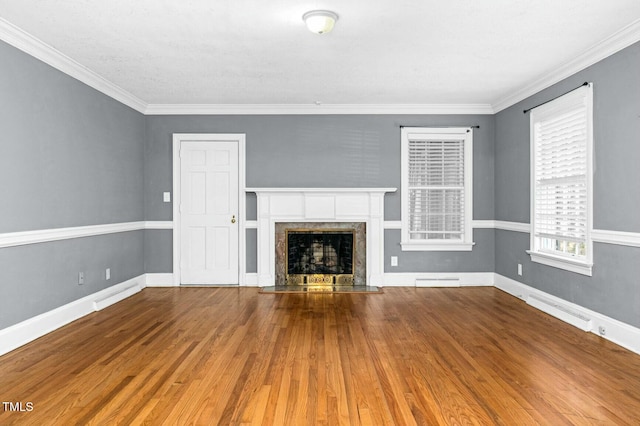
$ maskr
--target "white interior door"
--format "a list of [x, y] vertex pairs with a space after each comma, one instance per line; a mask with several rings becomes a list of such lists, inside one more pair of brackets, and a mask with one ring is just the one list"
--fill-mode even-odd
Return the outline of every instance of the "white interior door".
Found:
[[181, 284], [239, 284], [238, 249], [239, 235], [238, 222], [238, 143], [234, 141], [181, 141], [180, 146], [180, 244], [181, 251], [180, 272]]

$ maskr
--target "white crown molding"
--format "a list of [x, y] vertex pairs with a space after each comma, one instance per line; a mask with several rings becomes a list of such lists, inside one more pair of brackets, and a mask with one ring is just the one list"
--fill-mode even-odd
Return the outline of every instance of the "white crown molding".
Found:
[[558, 67], [552, 72], [541, 77], [530, 84], [515, 92], [498, 100], [492, 104], [492, 109], [497, 113], [557, 83], [633, 44], [640, 41], [640, 20], [637, 20], [595, 45], [574, 59]]
[[9, 44], [72, 77], [143, 114], [147, 107], [147, 103], [111, 82], [57, 50], [2, 18], [0, 18], [0, 39]]
[[148, 115], [363, 115], [367, 114], [376, 115], [389, 115], [393, 114], [404, 115], [415, 114], [419, 115], [428, 114], [433, 115], [444, 114], [478, 114], [489, 115], [494, 114], [493, 108], [487, 104], [318, 104], [187, 104], [149, 104], [144, 113]]
[[351, 115], [376, 114], [385, 115], [396, 114], [400, 115], [421, 114], [437, 115], [456, 114], [468, 114], [491, 115], [505, 109], [640, 40], [640, 19], [634, 22], [591, 48], [578, 57], [512, 94], [498, 100], [492, 104], [149, 104], [57, 50], [2, 18], [0, 18], [0, 39], [133, 109], [146, 115]]

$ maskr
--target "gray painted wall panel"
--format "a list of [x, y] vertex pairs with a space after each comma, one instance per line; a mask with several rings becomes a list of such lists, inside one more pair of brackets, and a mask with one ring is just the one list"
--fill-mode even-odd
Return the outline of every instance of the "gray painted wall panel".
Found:
[[[400, 220], [400, 125], [425, 126], [459, 126], [480, 125], [480, 129], [474, 129], [474, 219], [494, 219], [494, 116], [477, 115], [383, 116], [354, 115], [350, 116], [153, 116], [147, 118], [147, 130], [145, 180], [145, 204], [146, 220], [172, 220], [172, 204], [162, 203], [162, 192], [172, 189], [172, 134], [177, 133], [246, 133], [246, 181], [248, 187], [398, 187], [398, 192], [385, 195], [385, 220]], [[403, 252], [398, 254], [402, 258], [407, 255], [407, 262], [401, 261], [404, 265], [418, 265], [418, 270], [423, 271], [420, 259], [431, 259], [433, 254]], [[250, 193], [247, 197], [247, 220], [256, 220], [256, 196]], [[465, 254], [449, 252], [450, 264], [468, 268]], [[493, 267], [493, 245], [476, 246], [473, 251], [488, 250], [482, 257], [491, 261], [482, 270]], [[171, 266], [159, 260], [148, 258], [154, 254], [148, 251], [146, 263], [156, 265], [156, 270], [168, 271]], [[255, 249], [255, 241], [247, 236], [247, 266], [252, 265]]]
[[173, 245], [172, 230], [145, 230], [144, 239], [144, 271], [147, 273], [171, 273], [173, 268]]
[[[496, 265], [495, 269], [497, 273], [589, 309], [634, 326], [640, 328], [640, 294], [638, 280], [640, 276], [640, 248], [594, 243], [595, 265], [593, 269], [593, 276], [589, 277], [540, 264], [531, 261], [529, 256], [526, 252], [529, 248], [529, 234], [525, 233], [497, 230], [496, 235]], [[517, 263], [523, 264], [523, 276], [517, 276]]]
[[247, 253], [246, 262], [246, 273], [257, 273], [257, 229], [248, 229], [246, 235], [246, 249]]
[[[625, 49], [541, 92], [497, 114], [496, 119], [496, 174], [495, 214], [498, 220], [529, 222], [529, 116], [521, 111], [550, 99], [589, 81], [594, 83], [594, 229], [640, 232], [640, 140], [640, 42]], [[496, 272], [574, 303], [635, 326], [640, 326], [640, 305], [638, 277], [640, 273], [640, 248], [594, 243], [594, 259], [593, 276], [589, 277], [531, 262], [525, 251], [529, 248], [529, 234], [496, 230]], [[517, 276], [517, 263], [523, 264], [523, 277]]]
[[[32, 317], [54, 309], [111, 286], [143, 274], [143, 231], [134, 231], [100, 236], [5, 248], [0, 249], [0, 286], [2, 290], [0, 301], [0, 329], [10, 326]], [[85, 273], [85, 285], [78, 285], [78, 275], [81, 271]], [[111, 278], [108, 282], [105, 278], [105, 268], [111, 268]]]
[[588, 81], [594, 83], [594, 229], [640, 232], [640, 166], [640, 75], [640, 42], [625, 49], [541, 92], [501, 112], [496, 115], [495, 169], [496, 203], [495, 210], [496, 220], [529, 222], [529, 183], [530, 173], [529, 114], [523, 114], [522, 110], [549, 100]]
[[0, 126], [2, 130], [0, 168], [0, 232], [9, 232], [134, 221], [143, 220], [144, 215], [142, 198], [144, 157], [144, 116], [66, 75], [0, 41], [0, 57], [3, 65], [0, 69]]
[[[473, 234], [473, 240], [475, 244], [472, 251], [468, 252], [402, 252], [400, 244], [401, 230], [385, 230], [384, 236], [385, 251], [384, 270], [389, 273], [408, 272], [494, 272], [494, 229], [474, 229]], [[390, 256], [398, 256], [399, 260], [397, 267], [390, 265]]]
[[[3, 132], [0, 141], [0, 233], [137, 221], [144, 220], [143, 185], [145, 119], [143, 115], [10, 46], [0, 41], [0, 128]], [[11, 325], [144, 273], [143, 231], [139, 231], [0, 249], [0, 329]], [[77, 275], [81, 270], [86, 273], [86, 285], [78, 286]], [[113, 277], [107, 282], [103, 276], [109, 266]]]
[[[153, 116], [147, 117], [147, 130], [145, 180], [146, 220], [172, 220], [171, 204], [162, 203], [162, 192], [172, 189], [172, 133], [245, 133], [247, 146], [246, 161], [246, 182], [248, 187], [400, 187], [400, 125], [455, 126], [481, 125], [474, 133], [474, 219], [493, 219], [494, 209], [493, 185], [494, 137], [494, 116], [477, 115], [383, 116], [354, 115], [336, 116]], [[400, 192], [385, 196], [386, 220], [400, 220]], [[256, 215], [248, 213], [250, 220]], [[248, 208], [255, 204], [248, 202]]]

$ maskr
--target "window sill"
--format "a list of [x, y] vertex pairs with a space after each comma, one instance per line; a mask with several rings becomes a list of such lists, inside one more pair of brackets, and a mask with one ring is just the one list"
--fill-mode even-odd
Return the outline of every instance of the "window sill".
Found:
[[532, 261], [538, 263], [576, 273], [588, 276], [592, 276], [592, 271], [593, 263], [589, 263], [565, 258], [545, 253], [535, 252], [528, 250], [526, 251], [530, 256]]
[[410, 241], [412, 242], [401, 242], [401, 247], [402, 251], [472, 251], [472, 249], [475, 244], [474, 242], [466, 243], [457, 242], [453, 243], [441, 242], [429, 242], [431, 243], [416, 242]]

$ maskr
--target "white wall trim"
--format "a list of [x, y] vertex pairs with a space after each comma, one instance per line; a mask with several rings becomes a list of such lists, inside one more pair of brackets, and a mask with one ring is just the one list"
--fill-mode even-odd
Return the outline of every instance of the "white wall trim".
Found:
[[176, 286], [174, 282], [173, 273], [147, 273], [142, 276], [146, 287], [174, 287]]
[[250, 287], [258, 287], [259, 285], [258, 274], [256, 273], [246, 273], [245, 276], [244, 285]]
[[165, 230], [173, 229], [174, 223], [173, 225], [173, 221], [145, 221], [144, 224], [144, 229], [148, 229]]
[[[473, 219], [471, 225], [473, 229], [499, 229], [512, 230], [522, 232], [529, 232], [529, 224], [503, 221], [489, 220], [479, 220]], [[384, 229], [402, 229], [402, 220], [384, 220]]]
[[434, 273], [424, 272], [408, 273], [406, 272], [385, 272], [383, 278], [383, 287], [454, 287], [477, 286], [494, 286], [494, 272], [489, 272], [468, 273], [458, 272]]
[[590, 332], [600, 335], [599, 328], [604, 327], [607, 331], [602, 337], [640, 355], [640, 329], [591, 310], [539, 290], [499, 274], [495, 274], [495, 287], [525, 301], [532, 306], [538, 309], [542, 308], [548, 313], [566, 322]]
[[94, 225], [60, 228], [46, 229], [5, 233], [0, 233], [0, 248], [32, 244], [70, 239], [103, 235], [115, 233], [135, 231], [149, 229], [173, 229], [173, 221], [139, 221], [137, 222], [130, 222], [107, 224]]
[[496, 227], [496, 224], [494, 220], [477, 220], [473, 219], [471, 225], [473, 229], [492, 229]]
[[[484, 272], [480, 273], [384, 273], [383, 277], [384, 287], [438, 287], [493, 286], [525, 301], [538, 309], [542, 308], [562, 320], [595, 334], [599, 334], [599, 327], [604, 327], [606, 331], [604, 338], [640, 355], [640, 329], [544, 292], [496, 273]], [[7, 353], [82, 317], [116, 303], [140, 291], [146, 287], [165, 287], [173, 285], [172, 274], [143, 274], [29, 319], [4, 329], [0, 330], [0, 355]], [[258, 273], [247, 273], [245, 277], [245, 286], [258, 286]]]
[[640, 19], [633, 22], [592, 47], [577, 57], [558, 67], [555, 67], [553, 72], [542, 76], [530, 84], [492, 103], [492, 109], [497, 113], [563, 80], [621, 50], [631, 45], [640, 40]]
[[640, 40], [640, 20], [635, 21], [589, 49], [581, 55], [558, 68], [552, 73], [543, 76], [521, 89], [490, 104], [252, 104], [149, 104], [57, 50], [4, 19], [0, 17], [0, 39], [68, 75], [145, 115], [271, 115], [374, 114], [478, 114], [489, 115], [494, 114], [560, 81]]
[[495, 229], [511, 231], [518, 232], [526, 233], [530, 233], [531, 224], [527, 223], [515, 222], [503, 221], [495, 220]]
[[6, 233], [0, 235], [0, 248], [63, 240], [68, 239], [102, 235], [114, 233], [135, 231], [145, 229], [145, 222], [142, 221], [138, 222], [132, 222], [108, 224], [49, 229]]
[[[0, 233], [0, 248], [47, 242], [76, 238], [86, 237], [141, 230], [172, 230], [174, 226], [174, 221], [140, 221], [138, 222], [130, 222], [49, 229], [4, 233]], [[594, 242], [636, 247], [640, 247], [640, 233], [618, 231], [592, 230], [592, 238]], [[472, 225], [473, 229], [496, 229], [527, 233], [530, 233], [530, 225], [526, 223], [488, 220], [473, 220]], [[390, 220], [383, 223], [384, 229], [401, 229], [401, 221]], [[246, 220], [244, 229], [258, 229], [258, 220]]]
[[318, 105], [314, 104], [149, 104], [145, 111], [145, 115], [323, 115], [330, 114], [334, 115], [395, 114], [474, 114], [491, 115], [494, 111], [490, 104], [322, 104]]
[[147, 103], [81, 64], [2, 18], [0, 18], [0, 39], [39, 60], [68, 75], [143, 114], [147, 107]]
[[594, 229], [591, 233], [592, 240], [595, 242], [612, 244], [637, 247], [640, 247], [640, 233], [630, 232], [615, 231], [599, 230]]
[[103, 309], [140, 291], [145, 287], [143, 276], [138, 276], [62, 306], [1, 330], [0, 331], [0, 355], [2, 355], [95, 311]]

